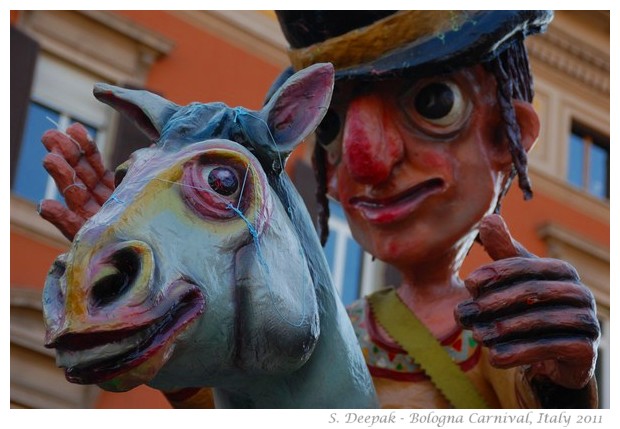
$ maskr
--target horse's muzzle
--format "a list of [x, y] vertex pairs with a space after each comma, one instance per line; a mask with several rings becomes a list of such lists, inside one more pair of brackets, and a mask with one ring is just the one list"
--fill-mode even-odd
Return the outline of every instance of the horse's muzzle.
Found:
[[92, 253], [74, 248], [68, 255], [64, 255], [55, 262], [47, 278], [44, 295], [44, 313], [47, 326], [46, 345], [50, 346], [55, 343], [57, 338], [68, 333], [80, 333], [91, 332], [96, 325], [98, 331], [129, 329], [139, 323], [153, 305], [153, 287], [154, 261], [152, 249], [144, 242], [134, 240], [114, 243]]

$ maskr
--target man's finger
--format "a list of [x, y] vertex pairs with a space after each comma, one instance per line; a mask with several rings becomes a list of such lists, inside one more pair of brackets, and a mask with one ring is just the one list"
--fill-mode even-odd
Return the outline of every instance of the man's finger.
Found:
[[82, 187], [76, 185], [65, 188], [64, 197], [68, 207], [78, 215], [86, 219], [91, 217], [98, 212], [101, 207], [92, 196], [88, 190]]
[[43, 165], [45, 169], [51, 176], [54, 180], [60, 192], [64, 195], [64, 190], [69, 187], [75, 185], [85, 187], [85, 185], [78, 180], [74, 168], [70, 166], [66, 159], [56, 153], [48, 153], [43, 160]]
[[[552, 365], [558, 366], [558, 356], [570, 357], [570, 361], [574, 366], [567, 376], [560, 377], [559, 373], [553, 382], [571, 388], [579, 388], [586, 384], [590, 378], [590, 370], [596, 355], [596, 341], [583, 337], [560, 337], [540, 339], [533, 341], [512, 341], [495, 345], [489, 348], [489, 361], [492, 366], [505, 369], [513, 367], [527, 365], [538, 366], [547, 360]], [[547, 375], [554, 372], [547, 369]]]
[[99, 205], [103, 205], [110, 197], [114, 191], [109, 187], [104, 184], [105, 183], [100, 182], [93, 190], [92, 188], [92, 194], [95, 200]]
[[514, 257], [526, 257], [530, 258], [535, 256], [525, 249], [522, 245], [512, 238], [506, 224], [501, 216], [497, 214], [492, 214], [484, 217], [481, 222], [479, 230], [480, 240], [486, 251], [492, 259], [496, 261], [502, 259]]
[[84, 159], [81, 159], [74, 167], [75, 171], [80, 180], [90, 189], [92, 189], [100, 182], [100, 178], [94, 168]]
[[98, 176], [101, 177], [105, 175], [108, 171], [105, 167], [100, 153], [97, 149], [97, 151], [90, 154], [86, 156], [88, 162], [97, 173]]
[[55, 226], [68, 240], [72, 241], [74, 237], [85, 222], [85, 219], [79, 216], [75, 212], [68, 210], [61, 202], [54, 200], [43, 200], [39, 205], [38, 209], [40, 216]]
[[552, 307], [526, 312], [520, 314], [493, 320], [487, 322], [474, 324], [472, 328], [475, 340], [482, 343], [487, 347], [493, 344], [521, 340], [526, 341], [557, 336], [587, 337], [596, 340], [599, 335], [599, 325], [591, 309], [587, 308], [577, 308], [569, 309]]
[[82, 124], [78, 123], [74, 123], [68, 127], [66, 131], [67, 135], [71, 138], [74, 143], [78, 145], [86, 156], [90, 155], [98, 150], [96, 144], [90, 137], [86, 128]]
[[42, 143], [50, 153], [55, 153], [64, 158], [69, 165], [74, 165], [78, 162], [82, 155], [82, 150], [78, 144], [72, 141], [70, 136], [67, 135], [59, 130], [53, 129], [45, 132], [41, 138]]
[[498, 317], [512, 313], [525, 311], [544, 306], [567, 306], [593, 308], [594, 304], [594, 298], [587, 288], [576, 282], [536, 280], [522, 282], [509, 288], [502, 288], [484, 293], [476, 299], [470, 299], [459, 304], [455, 310], [456, 319], [463, 327], [469, 327], [478, 322], [492, 321]]
[[464, 282], [466, 287], [472, 296], [476, 298], [484, 294], [493, 289], [497, 289], [504, 286], [515, 283], [516, 281], [541, 280], [558, 280], [571, 281], [575, 282], [579, 281], [579, 275], [573, 266], [563, 261], [550, 258], [538, 258], [534, 259], [518, 258], [510, 258], [497, 261], [484, 266], [477, 269], [468, 276]]
[[101, 179], [101, 183], [105, 186], [110, 189], [110, 192], [114, 191], [115, 187], [115, 183], [114, 182], [115, 176], [114, 172], [111, 171], [107, 169]]

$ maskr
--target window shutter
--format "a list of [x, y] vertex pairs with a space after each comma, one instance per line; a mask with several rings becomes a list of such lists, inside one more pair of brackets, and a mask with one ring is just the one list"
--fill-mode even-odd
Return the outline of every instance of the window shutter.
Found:
[[33, 39], [15, 27], [10, 27], [10, 107], [11, 111], [10, 120], [10, 181], [12, 186], [17, 163], [30, 99], [31, 87], [33, 79], [35, 66], [39, 49], [38, 43]]

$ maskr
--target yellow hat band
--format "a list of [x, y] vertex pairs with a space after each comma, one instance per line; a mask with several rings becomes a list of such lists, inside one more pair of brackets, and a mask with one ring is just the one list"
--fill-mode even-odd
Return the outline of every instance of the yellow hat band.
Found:
[[337, 71], [338, 70], [370, 62], [395, 49], [416, 41], [422, 41], [432, 37], [441, 37], [446, 31], [457, 31], [461, 26], [475, 11], [401, 11], [380, 20], [370, 25], [318, 43], [302, 48], [289, 50], [289, 57], [295, 70], [300, 70], [313, 64], [324, 62], [331, 62]]

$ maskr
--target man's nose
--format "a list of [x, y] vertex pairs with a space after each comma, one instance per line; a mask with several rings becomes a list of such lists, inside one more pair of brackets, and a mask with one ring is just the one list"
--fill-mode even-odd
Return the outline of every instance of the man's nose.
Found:
[[395, 126], [393, 114], [386, 107], [386, 101], [378, 95], [365, 95], [354, 98], [348, 107], [343, 136], [343, 160], [352, 178], [360, 183], [375, 185], [383, 182], [388, 179], [394, 166], [403, 158], [404, 145], [400, 134]]

